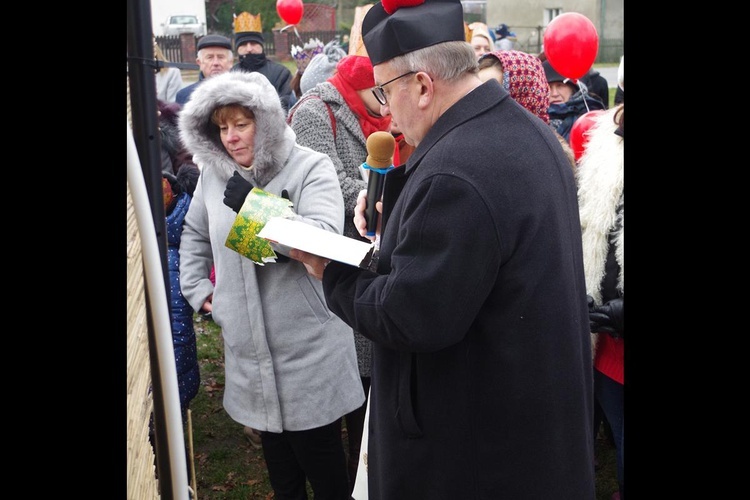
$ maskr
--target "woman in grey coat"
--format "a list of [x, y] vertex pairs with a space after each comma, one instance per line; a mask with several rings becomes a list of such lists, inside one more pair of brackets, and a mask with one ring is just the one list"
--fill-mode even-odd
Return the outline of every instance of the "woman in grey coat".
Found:
[[[262, 445], [276, 499], [306, 499], [305, 483], [308, 479], [317, 499], [349, 499], [349, 491], [340, 424], [340, 417], [362, 405], [365, 397], [359, 377], [352, 330], [326, 307], [320, 282], [309, 277], [304, 266], [295, 260], [258, 265], [224, 245], [236, 214], [224, 201], [232, 176], [241, 175], [241, 182], [280, 196], [284, 190], [292, 203], [298, 220], [341, 234], [344, 218], [343, 197], [331, 158], [296, 144], [294, 132], [285, 124], [285, 115], [273, 86], [259, 73], [229, 72], [206, 81], [195, 92], [180, 114], [181, 138], [202, 170], [185, 222], [180, 251], [182, 292], [196, 311], [211, 311], [224, 336], [226, 381], [223, 405], [230, 416], [240, 424], [262, 431]], [[214, 262], [216, 275], [215, 287], [208, 278]], [[245, 118], [232, 119], [238, 108]]]

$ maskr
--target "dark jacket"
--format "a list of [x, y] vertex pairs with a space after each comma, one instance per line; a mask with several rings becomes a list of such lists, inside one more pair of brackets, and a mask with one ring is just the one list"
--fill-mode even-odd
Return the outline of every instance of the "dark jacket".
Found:
[[177, 92], [175, 101], [182, 107], [189, 99], [193, 92], [197, 87], [205, 78], [202, 72], [199, 72], [198, 81], [187, 86], [183, 88]]
[[608, 109], [609, 99], [609, 85], [607, 81], [599, 72], [592, 68], [584, 76], [580, 78], [580, 81], [584, 83], [588, 89], [589, 93], [593, 94], [601, 100], [605, 107], [604, 109]]
[[614, 104], [619, 104], [624, 102], [624, 91], [618, 86], [616, 90], [616, 91], [614, 99]]
[[550, 124], [566, 141], [569, 141], [570, 132], [575, 121], [581, 116], [589, 111], [605, 109], [604, 103], [595, 96], [585, 95], [579, 90], [573, 94], [567, 102], [556, 104], [550, 104], [548, 109]]
[[291, 87], [291, 82], [293, 78], [290, 70], [281, 64], [266, 58], [265, 54], [247, 54], [239, 57], [239, 62], [233, 66], [232, 71], [236, 71], [257, 72], [264, 75], [269, 80], [276, 90], [278, 94], [285, 112], [287, 112], [296, 101], [296, 97]]
[[179, 270], [180, 262], [179, 249], [184, 219], [190, 204], [191, 196], [186, 192], [182, 192], [177, 197], [176, 205], [166, 217], [167, 243], [167, 256], [170, 285], [170, 297], [172, 332], [172, 336], [177, 374], [180, 404], [183, 412], [183, 418], [191, 400], [197, 395], [200, 383], [200, 375], [197, 354], [196, 338], [193, 325], [193, 310], [181, 293], [179, 277]]
[[551, 129], [520, 106], [497, 81], [491, 79], [462, 98], [440, 117], [404, 165], [391, 171], [386, 176], [380, 259], [376, 273], [331, 261], [322, 279], [328, 306], [356, 330], [373, 340], [373, 355], [368, 458], [369, 499], [373, 500], [540, 499], [594, 500], [592, 367], [576, 188], [570, 163]]

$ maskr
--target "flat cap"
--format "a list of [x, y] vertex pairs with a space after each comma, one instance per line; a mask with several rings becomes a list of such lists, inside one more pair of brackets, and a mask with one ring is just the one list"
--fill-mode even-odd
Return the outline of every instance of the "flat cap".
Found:
[[216, 34], [210, 34], [212, 35], [207, 35], [200, 38], [197, 44], [197, 50], [207, 47], [219, 47], [226, 48], [232, 51], [232, 45], [230, 39], [224, 36]]

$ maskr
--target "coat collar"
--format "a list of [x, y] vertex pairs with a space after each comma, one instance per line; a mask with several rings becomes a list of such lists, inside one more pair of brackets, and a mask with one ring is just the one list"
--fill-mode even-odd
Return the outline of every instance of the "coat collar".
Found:
[[459, 100], [441, 115], [411, 155], [406, 164], [407, 171], [416, 166], [432, 147], [447, 134], [457, 127], [492, 108], [511, 96], [496, 80], [491, 79], [476, 88]]

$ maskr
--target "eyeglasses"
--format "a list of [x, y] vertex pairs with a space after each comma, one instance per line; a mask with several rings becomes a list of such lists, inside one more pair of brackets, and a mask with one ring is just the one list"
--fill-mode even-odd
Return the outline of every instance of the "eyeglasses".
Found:
[[409, 71], [386, 82], [380, 85], [375, 86], [371, 89], [373, 94], [378, 102], [382, 105], [387, 105], [387, 100], [383, 88], [387, 85], [399, 79], [417, 72], [413, 71]]

